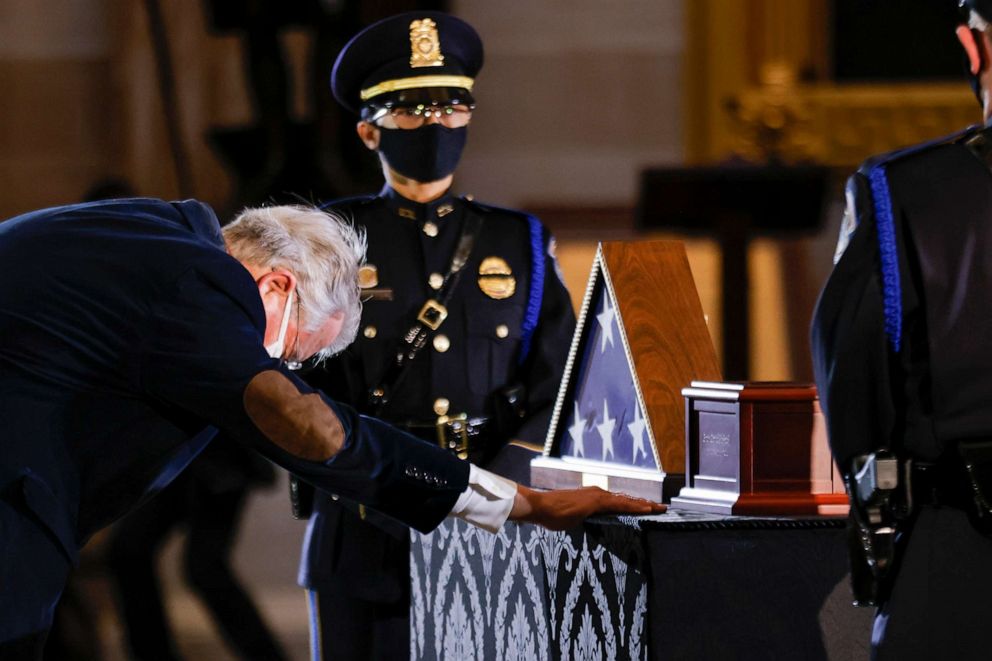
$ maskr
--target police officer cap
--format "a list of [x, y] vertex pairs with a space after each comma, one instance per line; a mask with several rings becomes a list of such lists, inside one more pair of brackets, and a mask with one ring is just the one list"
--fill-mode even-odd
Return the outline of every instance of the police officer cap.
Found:
[[992, 0], [959, 0], [959, 8], [966, 12], [969, 10], [973, 10], [979, 14], [984, 20], [992, 22]]
[[423, 103], [474, 103], [471, 93], [475, 77], [483, 64], [483, 47], [477, 32], [464, 21], [443, 12], [422, 11], [399, 14], [370, 25], [349, 41], [338, 56], [331, 73], [331, 88], [336, 99], [346, 108], [356, 113], [365, 108]]

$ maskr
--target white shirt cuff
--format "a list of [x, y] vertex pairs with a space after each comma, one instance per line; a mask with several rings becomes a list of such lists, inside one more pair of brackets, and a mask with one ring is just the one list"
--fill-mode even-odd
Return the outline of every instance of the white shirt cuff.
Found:
[[463, 491], [449, 515], [460, 518], [473, 525], [496, 534], [510, 515], [517, 491], [517, 483], [477, 467], [473, 463], [470, 467], [469, 483], [467, 489]]

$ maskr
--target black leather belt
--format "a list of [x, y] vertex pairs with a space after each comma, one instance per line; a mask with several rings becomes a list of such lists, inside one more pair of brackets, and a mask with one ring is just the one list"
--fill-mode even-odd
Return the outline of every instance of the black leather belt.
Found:
[[411, 433], [425, 440], [436, 443], [441, 447], [450, 450], [464, 459], [482, 454], [484, 442], [492, 427], [490, 419], [486, 417], [471, 417], [466, 414], [440, 416], [433, 422], [408, 421], [399, 425]]

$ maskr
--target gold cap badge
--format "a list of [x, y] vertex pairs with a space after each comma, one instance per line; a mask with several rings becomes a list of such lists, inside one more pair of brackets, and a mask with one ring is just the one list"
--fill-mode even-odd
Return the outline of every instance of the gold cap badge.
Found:
[[359, 268], [358, 274], [359, 288], [366, 289], [376, 287], [379, 283], [377, 271], [377, 267], [375, 265], [367, 264]]
[[410, 64], [411, 68], [442, 66], [444, 62], [444, 57], [441, 53], [438, 31], [435, 22], [429, 18], [411, 21], [410, 30], [411, 53]]
[[491, 298], [499, 300], [511, 297], [515, 293], [516, 282], [509, 264], [502, 258], [494, 256], [485, 258], [480, 265], [479, 272], [478, 284], [482, 292]]

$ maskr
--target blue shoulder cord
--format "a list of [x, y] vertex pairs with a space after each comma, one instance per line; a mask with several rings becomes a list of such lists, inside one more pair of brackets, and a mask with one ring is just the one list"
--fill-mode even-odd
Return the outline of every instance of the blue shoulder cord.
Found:
[[901, 345], [902, 318], [901, 299], [901, 287], [895, 229], [889, 186], [884, 165], [872, 166], [868, 173], [874, 204], [875, 216], [880, 257], [883, 290], [884, 328], [894, 351], [898, 353]]
[[533, 216], [527, 215], [530, 233], [532, 261], [531, 265], [529, 298], [521, 330], [521, 349], [517, 364], [522, 364], [528, 357], [534, 332], [538, 323], [542, 303], [545, 274], [545, 254], [543, 236], [543, 228], [539, 220]]

